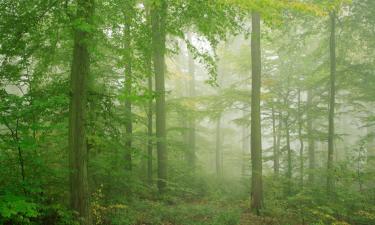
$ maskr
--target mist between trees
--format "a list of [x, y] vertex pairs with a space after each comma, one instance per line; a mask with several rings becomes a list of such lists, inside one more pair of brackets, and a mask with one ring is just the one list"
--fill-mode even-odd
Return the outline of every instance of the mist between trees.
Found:
[[375, 1], [371, 0], [185, 0], [65, 0], [0, 0], [0, 224], [9, 225], [146, 225], [228, 225], [263, 224], [298, 225], [302, 224], [369, 225], [375, 223]]

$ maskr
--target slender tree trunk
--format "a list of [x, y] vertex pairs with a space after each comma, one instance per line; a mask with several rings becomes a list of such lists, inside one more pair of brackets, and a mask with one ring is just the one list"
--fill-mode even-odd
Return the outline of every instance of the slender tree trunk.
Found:
[[164, 193], [166, 189], [167, 181], [167, 166], [166, 131], [166, 120], [165, 97], [165, 41], [166, 37], [165, 22], [167, 10], [167, 5], [166, 0], [161, 0], [157, 2], [153, 2], [151, 9], [152, 37], [153, 56], [155, 75], [156, 106], [156, 131], [157, 143], [158, 181], [157, 183], [159, 192]]
[[[194, 112], [191, 116], [189, 123], [189, 131], [188, 135], [189, 147], [188, 151], [189, 151], [188, 157], [189, 155], [188, 161], [190, 169], [191, 169], [193, 173], [195, 169], [195, 163], [196, 155], [195, 157], [196, 145], [196, 135], [195, 131], [196, 131], [195, 119]], [[195, 68], [194, 59], [191, 53], [188, 50], [188, 69], [190, 77], [189, 84], [189, 96], [191, 97], [195, 97]], [[188, 36], [190, 43], [191, 41], [191, 33], [189, 33]]]
[[279, 171], [279, 140], [278, 133], [280, 132], [276, 127], [276, 118], [274, 106], [272, 106], [272, 124], [273, 142], [273, 164], [274, 174], [277, 175], [278, 175]]
[[303, 188], [304, 182], [304, 160], [303, 156], [304, 152], [304, 144], [302, 134], [303, 121], [302, 120], [301, 101], [301, 92], [302, 91], [298, 90], [298, 134], [300, 145], [300, 184], [301, 188]]
[[279, 175], [280, 169], [280, 148], [281, 144], [282, 128], [282, 123], [283, 119], [282, 114], [283, 113], [279, 112], [278, 119], [277, 137], [276, 144], [276, 158], [275, 171], [276, 175]]
[[222, 167], [221, 163], [222, 161], [221, 159], [222, 155], [221, 138], [221, 114], [220, 114], [217, 119], [216, 124], [216, 149], [215, 153], [216, 159], [216, 174], [219, 178], [222, 174]]
[[[153, 101], [153, 97], [151, 97], [153, 93], [153, 86], [152, 77], [153, 73], [152, 68], [152, 56], [150, 52], [151, 51], [146, 51], [145, 54], [146, 59], [147, 79], [147, 87], [150, 97], [148, 101], [147, 110], [147, 183], [152, 186], [153, 180], [152, 174], [153, 154]], [[145, 5], [146, 17], [146, 22], [149, 29], [151, 30], [150, 5], [146, 1]]]
[[289, 117], [289, 111], [286, 116], [284, 121], [285, 125], [286, 139], [287, 160], [287, 191], [289, 195], [291, 193], [292, 177], [292, 154], [290, 144], [290, 136]]
[[262, 170], [262, 154], [261, 131], [260, 97], [261, 91], [261, 45], [260, 41], [261, 37], [260, 26], [260, 14], [257, 12], [253, 12], [252, 17], [251, 50], [252, 70], [252, 85], [251, 108], [251, 157], [252, 167], [251, 190], [251, 208], [255, 213], [259, 215], [263, 204]]
[[310, 186], [314, 184], [314, 179], [315, 179], [314, 175], [315, 165], [315, 141], [313, 135], [313, 125], [312, 106], [313, 108], [312, 98], [313, 98], [311, 89], [310, 91], [309, 89], [307, 96], [308, 113], [307, 114], [308, 118], [307, 119], [308, 145], [309, 165], [309, 173], [308, 178]]
[[336, 69], [336, 51], [335, 28], [335, 19], [336, 15], [335, 12], [330, 12], [330, 30], [331, 34], [330, 39], [330, 93], [329, 110], [328, 123], [329, 121], [328, 140], [328, 149], [327, 172], [327, 192], [330, 193], [334, 190], [333, 168], [334, 144], [334, 137], [335, 133], [334, 128], [334, 122], [335, 100], [335, 91]]
[[[89, 197], [87, 171], [88, 156], [85, 126], [87, 117], [86, 113], [87, 105], [87, 95], [89, 75], [90, 61], [88, 46], [91, 34], [85, 30], [81, 30], [76, 26], [74, 36], [74, 43], [73, 58], [71, 70], [71, 79], [70, 88], [71, 94], [69, 120], [69, 157], [71, 174], [70, 172], [70, 203], [71, 209], [77, 213], [82, 225], [87, 225], [91, 224], [91, 220], [89, 210]], [[94, 0], [78, 0], [77, 17], [88, 24], [91, 24], [94, 6]]]
[[[147, 173], [148, 181], [149, 185], [152, 185], [153, 181], [153, 97], [151, 98], [148, 100], [148, 104], [147, 121], [148, 119], [147, 126], [148, 139], [147, 148]], [[151, 96], [153, 92], [153, 84], [152, 63], [152, 57], [147, 52], [147, 58], [148, 80], [148, 90], [150, 94]], [[151, 24], [148, 4], [146, 9], [147, 15], [147, 24], [149, 24], [151, 29]]]
[[[153, 144], [152, 140], [153, 134], [153, 111], [152, 106], [153, 108], [153, 102], [152, 98], [148, 100], [148, 105], [147, 120], [148, 118], [147, 127], [148, 138], [147, 149], [147, 156], [148, 154], [147, 161], [147, 171], [148, 183], [151, 184], [153, 179], [152, 172], [153, 168]], [[153, 88], [152, 75], [149, 75], [148, 80], [148, 89], [151, 94], [153, 90]]]
[[[25, 187], [26, 178], [25, 169], [24, 156], [23, 158], [22, 150], [20, 145], [20, 141], [18, 132], [19, 128], [19, 119], [17, 118], [16, 122], [16, 126], [14, 134], [14, 140], [16, 143], [17, 144], [18, 156], [20, 167], [22, 179], [22, 188], [25, 195], [27, 194]], [[13, 135], [13, 132], [12, 133]]]
[[125, 168], [128, 172], [132, 170], [132, 134], [133, 130], [132, 121], [132, 104], [131, 100], [132, 90], [132, 48], [131, 44], [132, 40], [131, 32], [132, 20], [132, 8], [133, 6], [132, 1], [129, 1], [129, 4], [127, 4], [127, 10], [125, 13], [124, 36], [125, 34], [124, 41], [124, 48], [125, 52], [124, 56], [125, 62], [125, 113], [126, 117], [125, 122], [125, 129], [126, 133], [125, 142]]

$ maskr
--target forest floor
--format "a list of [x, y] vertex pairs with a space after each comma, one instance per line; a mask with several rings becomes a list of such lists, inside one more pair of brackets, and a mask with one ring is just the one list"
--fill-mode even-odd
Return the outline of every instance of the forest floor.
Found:
[[239, 225], [270, 225], [279, 224], [277, 223], [276, 222], [269, 218], [261, 218], [255, 215], [245, 211], [246, 212], [243, 212], [241, 216]]
[[169, 225], [264, 225], [262, 224], [269, 225], [276, 224], [272, 220], [261, 218], [251, 214], [241, 201], [234, 204], [229, 204], [221, 202], [203, 201], [195, 201], [193, 202], [180, 202], [176, 204], [163, 204], [152, 202], [145, 203], [141, 208], [135, 209], [138, 213], [135, 224], [144, 225], [154, 224]]

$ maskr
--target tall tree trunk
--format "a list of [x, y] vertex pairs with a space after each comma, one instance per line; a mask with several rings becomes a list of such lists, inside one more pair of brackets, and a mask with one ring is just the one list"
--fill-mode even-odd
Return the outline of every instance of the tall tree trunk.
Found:
[[303, 188], [304, 182], [304, 160], [303, 156], [304, 152], [304, 144], [302, 135], [302, 131], [303, 123], [302, 119], [301, 100], [301, 90], [298, 90], [298, 136], [300, 144], [300, 184], [301, 188]]
[[279, 171], [279, 139], [278, 135], [280, 127], [277, 130], [276, 125], [276, 116], [274, 106], [272, 106], [272, 125], [273, 143], [273, 164], [274, 174], [277, 175], [278, 175]]
[[315, 179], [314, 175], [315, 165], [315, 143], [313, 131], [313, 118], [312, 114], [313, 100], [312, 92], [310, 89], [307, 94], [307, 106], [308, 104], [307, 123], [308, 148], [309, 168], [309, 173], [308, 178], [310, 186], [314, 184], [314, 179]]
[[253, 12], [252, 17], [251, 50], [252, 70], [252, 84], [251, 107], [251, 157], [252, 167], [251, 190], [251, 208], [255, 213], [259, 215], [263, 204], [262, 169], [262, 154], [261, 131], [260, 99], [261, 89], [261, 56], [260, 35], [261, 37], [260, 28], [260, 14], [257, 12]]
[[287, 191], [289, 195], [291, 193], [292, 177], [292, 154], [290, 144], [290, 136], [289, 117], [289, 113], [288, 111], [284, 121], [285, 125], [286, 139], [287, 160], [287, 174], [286, 172], [287, 178]]
[[276, 160], [275, 171], [276, 175], [279, 175], [280, 169], [280, 151], [282, 131], [282, 124], [283, 118], [282, 113], [280, 110], [278, 117], [278, 124], [277, 133], [276, 150], [277, 154], [276, 156]]
[[156, 130], [157, 144], [158, 180], [157, 185], [160, 193], [164, 193], [166, 189], [167, 181], [167, 160], [166, 137], [166, 120], [165, 97], [165, 46], [166, 32], [165, 28], [167, 9], [167, 5], [166, 0], [161, 0], [157, 2], [153, 2], [151, 9], [152, 37], [153, 59], [154, 63], [155, 77], [156, 105]]
[[[85, 126], [86, 122], [87, 95], [89, 75], [90, 61], [88, 46], [91, 34], [86, 30], [75, 27], [74, 38], [73, 58], [71, 70], [71, 78], [70, 88], [71, 94], [69, 116], [69, 150], [70, 178], [70, 203], [71, 209], [77, 213], [80, 219], [79, 220], [82, 225], [87, 225], [91, 224], [91, 220], [89, 210], [89, 197], [87, 171], [88, 156]], [[78, 0], [77, 17], [87, 24], [91, 25], [94, 7], [94, 0]]]
[[216, 174], [219, 178], [222, 174], [222, 159], [221, 161], [222, 154], [221, 137], [221, 114], [220, 114], [217, 119], [216, 124], [216, 146], [215, 150], [216, 162]]
[[133, 6], [132, 1], [129, 1], [125, 13], [124, 35], [125, 35], [124, 39], [124, 43], [125, 75], [125, 113], [126, 117], [125, 122], [125, 129], [126, 133], [125, 142], [125, 168], [128, 172], [132, 170], [132, 134], [133, 130], [132, 121], [132, 104], [131, 100], [132, 90], [132, 48], [131, 44], [132, 40], [131, 32], [132, 20], [132, 11]]
[[331, 31], [330, 38], [330, 93], [329, 110], [328, 123], [329, 121], [328, 140], [328, 149], [327, 172], [327, 192], [330, 193], [334, 190], [333, 168], [334, 144], [334, 134], [335, 136], [334, 127], [334, 121], [335, 99], [335, 91], [336, 69], [336, 51], [335, 28], [335, 19], [336, 15], [335, 12], [330, 12], [330, 33]]
[[[148, 183], [151, 185], [153, 181], [153, 140], [152, 142], [153, 134], [153, 98], [150, 98], [148, 101], [147, 123], [147, 132], [148, 136], [147, 149], [147, 173]], [[151, 61], [149, 61], [149, 66], [148, 66], [150, 73], [148, 77], [148, 90], [150, 94], [153, 92], [153, 84], [151, 70], [152, 72], [151, 65]]]
[[[147, 65], [146, 66], [148, 78], [148, 90], [150, 97], [148, 101], [147, 114], [147, 133], [148, 137], [147, 144], [147, 181], [149, 185], [152, 185], [153, 181], [153, 97], [151, 97], [151, 96], [153, 92], [153, 82], [152, 61], [152, 57], [148, 50], [146, 53], [146, 61]], [[150, 6], [147, 4], [145, 4], [146, 18], [146, 22], [149, 29], [151, 29], [150, 10]]]
[[[188, 157], [189, 155], [188, 161], [190, 169], [191, 169], [193, 173], [195, 169], [195, 165], [196, 143], [196, 133], [195, 116], [193, 112], [192, 114], [189, 123], [189, 131], [188, 135], [189, 147], [188, 151], [189, 151]], [[190, 51], [188, 51], [188, 69], [190, 77], [189, 84], [189, 97], [195, 97], [195, 68], [194, 59]], [[188, 38], [190, 42], [192, 41], [191, 34], [192, 33], [188, 33]]]

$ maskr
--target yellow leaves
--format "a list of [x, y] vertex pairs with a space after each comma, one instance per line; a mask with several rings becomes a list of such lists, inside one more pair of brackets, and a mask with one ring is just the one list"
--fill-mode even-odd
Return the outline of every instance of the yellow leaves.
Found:
[[97, 191], [93, 193], [93, 197], [91, 203], [91, 208], [94, 221], [94, 224], [97, 225], [103, 224], [104, 215], [108, 214], [111, 211], [117, 210], [121, 210], [127, 208], [127, 206], [123, 204], [112, 204], [107, 206], [101, 205], [101, 201], [104, 197], [103, 193], [102, 192], [103, 185], [101, 185], [97, 190]]
[[365, 211], [361, 210], [357, 212], [356, 211], [356, 215], [357, 215], [370, 220], [375, 220], [375, 214]]
[[106, 208], [111, 209], [123, 209], [127, 208], [127, 206], [123, 204], [113, 204], [115, 205], [110, 205]]
[[292, 1], [289, 5], [289, 7], [293, 9], [298, 11], [312, 14], [318, 16], [327, 16], [328, 14], [323, 8], [318, 5], [309, 3], [293, 2]]
[[333, 223], [331, 224], [333, 225], [350, 225], [350, 224], [344, 221], [337, 221]]
[[[261, 12], [265, 18], [271, 18], [274, 16], [279, 16], [285, 10], [292, 10], [304, 13], [312, 14], [318, 16], [323, 16], [327, 15], [327, 13], [320, 4], [307, 3], [300, 0], [223, 0], [226, 4], [230, 4], [238, 7], [244, 10], [253, 11], [253, 10]], [[346, 0], [339, 0], [344, 1]]]

